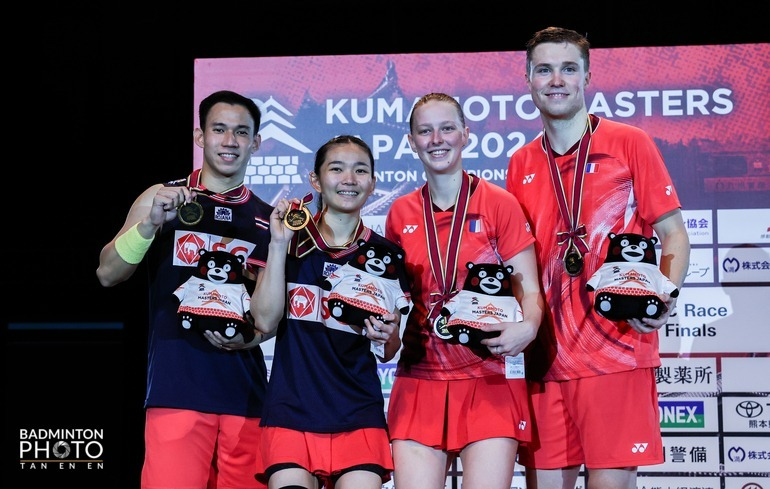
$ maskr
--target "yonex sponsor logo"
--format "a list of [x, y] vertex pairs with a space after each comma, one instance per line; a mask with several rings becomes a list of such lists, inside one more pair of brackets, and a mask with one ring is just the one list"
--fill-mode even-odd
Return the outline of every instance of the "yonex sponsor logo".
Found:
[[648, 443], [635, 443], [632, 448], [632, 453], [644, 453], [648, 447]]
[[402, 234], [410, 234], [415, 232], [418, 226], [419, 225], [413, 224], [408, 224], [407, 226], [406, 224], [402, 231]]
[[664, 401], [659, 401], [660, 424], [661, 428], [705, 428], [705, 411], [703, 401]]
[[530, 174], [525, 176], [522, 182], [523, 184], [527, 184], [532, 182], [534, 178], [535, 174]]
[[395, 379], [396, 367], [396, 363], [388, 363], [384, 364], [378, 364], [378, 375], [380, 379], [381, 384], [381, 388], [384, 393], [387, 393], [391, 391]]

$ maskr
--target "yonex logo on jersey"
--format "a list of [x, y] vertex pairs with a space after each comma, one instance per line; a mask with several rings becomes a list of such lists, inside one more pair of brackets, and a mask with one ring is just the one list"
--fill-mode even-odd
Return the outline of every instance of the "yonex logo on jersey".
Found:
[[518, 426], [520, 430], [522, 430], [526, 429], [527, 422], [522, 420], [523, 421], [520, 421]]
[[647, 450], [648, 443], [635, 443], [632, 449], [632, 453], [643, 453]]
[[402, 231], [402, 234], [410, 234], [415, 232], [417, 228], [417, 225], [415, 224], [411, 224], [413, 225], [405, 225], [405, 226]]
[[673, 187], [669, 185], [665, 187], [666, 192], [666, 195], [671, 195], [673, 190], [672, 188]]
[[522, 182], [523, 184], [527, 184], [532, 182], [534, 178], [535, 174], [530, 174], [525, 176], [523, 181]]

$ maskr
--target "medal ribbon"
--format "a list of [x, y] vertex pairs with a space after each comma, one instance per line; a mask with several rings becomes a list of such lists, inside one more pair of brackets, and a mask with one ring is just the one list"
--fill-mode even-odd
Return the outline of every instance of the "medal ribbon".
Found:
[[576, 166], [573, 181], [571, 213], [568, 208], [563, 184], [551, 145], [545, 131], [543, 131], [543, 139], [548, 159], [550, 173], [561, 216], [568, 228], [567, 231], [557, 232], [558, 243], [561, 248], [558, 257], [563, 260], [570, 249], [575, 248], [581, 257], [588, 252], [589, 248], [585, 240], [587, 233], [585, 225], [577, 225], [580, 217], [582, 194], [585, 171], [589, 153], [592, 130], [592, 125], [590, 115], [578, 146], [576, 157]]
[[201, 182], [201, 175], [202, 169], [197, 169], [192, 172], [186, 181], [191, 191], [208, 196], [213, 200], [223, 203], [228, 203], [232, 204], [245, 202], [248, 198], [249, 194], [248, 188], [242, 183], [236, 186], [221, 192], [214, 192], [205, 188]]
[[433, 210], [433, 205], [427, 183], [423, 186], [421, 191], [423, 202], [423, 213], [429, 259], [434, 278], [441, 288], [441, 292], [431, 292], [430, 297], [430, 310], [427, 317], [434, 319], [439, 313], [442, 305], [460, 291], [455, 290], [457, 265], [461, 240], [470, 196], [471, 181], [473, 176], [463, 171], [461, 186], [455, 201], [449, 239], [446, 248], [446, 259], [442, 262], [440, 254], [440, 248]]
[[[289, 249], [289, 253], [299, 258], [305, 256], [315, 248], [333, 255], [337, 252], [357, 249], [355, 242], [359, 238], [368, 239], [367, 229], [360, 218], [352, 239], [353, 245], [347, 243], [341, 246], [332, 246], [327, 243], [318, 229], [317, 224], [321, 218], [323, 212], [319, 212], [309, 220], [305, 228], [296, 232], [292, 238]], [[313, 199], [313, 193], [308, 193], [302, 200], [303, 205], [309, 204]]]

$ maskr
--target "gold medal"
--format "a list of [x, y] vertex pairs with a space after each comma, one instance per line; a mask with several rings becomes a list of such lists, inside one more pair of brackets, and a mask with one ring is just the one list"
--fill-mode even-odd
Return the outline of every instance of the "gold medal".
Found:
[[574, 277], [580, 275], [583, 269], [584, 262], [583, 258], [574, 246], [569, 249], [563, 260], [565, 269], [570, 276]]
[[309, 210], [305, 207], [304, 202], [299, 204], [292, 204], [292, 208], [285, 213], [284, 219], [284, 223], [286, 227], [294, 231], [298, 231], [306, 227], [312, 217]]
[[184, 204], [178, 207], [177, 211], [179, 220], [184, 224], [190, 226], [196, 225], [202, 220], [204, 212], [202, 205], [196, 201], [192, 201]]

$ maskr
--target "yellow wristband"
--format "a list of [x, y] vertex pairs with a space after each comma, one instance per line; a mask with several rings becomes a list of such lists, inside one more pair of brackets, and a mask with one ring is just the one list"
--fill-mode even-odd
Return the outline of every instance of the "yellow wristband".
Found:
[[115, 249], [119, 256], [125, 261], [130, 264], [137, 264], [141, 262], [154, 239], [154, 235], [152, 238], [145, 238], [138, 232], [138, 222], [115, 240]]

